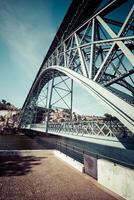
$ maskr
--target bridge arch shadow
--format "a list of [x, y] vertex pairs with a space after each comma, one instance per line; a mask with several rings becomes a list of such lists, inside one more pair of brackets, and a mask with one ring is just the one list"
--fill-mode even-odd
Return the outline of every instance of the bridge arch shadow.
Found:
[[0, 177], [1, 177], [5, 176], [3, 177], [18, 176], [23, 176], [31, 172], [32, 172], [33, 168], [36, 166], [41, 164], [41, 160], [43, 160], [47, 158], [48, 157], [41, 157], [29, 156], [25, 156], [17, 155], [13, 156], [9, 155], [10, 156], [0, 156]]

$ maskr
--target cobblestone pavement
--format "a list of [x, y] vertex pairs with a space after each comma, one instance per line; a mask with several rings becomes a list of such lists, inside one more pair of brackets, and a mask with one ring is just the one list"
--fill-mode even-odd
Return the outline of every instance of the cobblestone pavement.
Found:
[[113, 196], [101, 187], [85, 174], [82, 174], [76, 170], [72, 168], [61, 160], [57, 159], [52, 153], [52, 151], [46, 151], [45, 157], [22, 157], [18, 156], [10, 157], [6, 157], [0, 158], [0, 200], [116, 200], [117, 198]]

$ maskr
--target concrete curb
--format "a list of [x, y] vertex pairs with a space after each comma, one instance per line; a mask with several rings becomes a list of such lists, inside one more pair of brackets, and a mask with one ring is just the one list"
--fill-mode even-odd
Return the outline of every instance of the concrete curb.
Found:
[[57, 157], [61, 159], [70, 165], [74, 168], [81, 172], [82, 174], [84, 171], [84, 165], [81, 163], [73, 159], [65, 154], [60, 152], [61, 151], [54, 150], [54, 155]]

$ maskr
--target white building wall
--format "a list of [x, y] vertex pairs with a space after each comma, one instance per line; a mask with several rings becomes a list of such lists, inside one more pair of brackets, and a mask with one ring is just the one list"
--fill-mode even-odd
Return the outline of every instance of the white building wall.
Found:
[[4, 116], [9, 114], [10, 115], [16, 114], [18, 111], [12, 111], [4, 110], [0, 110], [0, 116]]

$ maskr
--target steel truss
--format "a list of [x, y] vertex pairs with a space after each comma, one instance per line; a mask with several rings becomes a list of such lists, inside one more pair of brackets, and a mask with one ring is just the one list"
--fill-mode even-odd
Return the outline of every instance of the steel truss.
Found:
[[52, 122], [54, 123], [49, 123], [48, 127], [48, 131], [51, 133], [55, 133], [60, 134], [58, 133], [64, 134], [68, 134], [78, 136], [90, 137], [92, 136], [111, 137], [118, 137], [123, 138], [121, 137], [126, 137], [129, 133], [127, 129], [124, 129], [124, 127], [120, 122], [116, 121], [110, 121], [96, 120], [92, 119], [94, 120], [87, 121], [71, 122], [64, 122], [60, 123]]
[[[134, 121], [134, 110], [133, 106], [134, 102], [134, 53], [134, 7], [133, 5], [124, 22], [119, 22], [108, 18], [104, 15], [109, 11], [106, 11], [118, 1], [112, 1], [97, 12], [67, 37], [62, 40], [42, 66], [27, 98], [23, 108], [24, 113], [26, 112], [27, 108], [31, 106], [36, 100], [35, 96], [38, 96], [37, 85], [39, 86], [39, 81], [44, 75], [46, 72], [47, 76], [44, 80], [44, 86], [49, 80], [53, 79], [53, 72], [57, 70], [55, 77], [65, 75], [75, 80], [85, 87], [87, 87], [89, 92], [93, 95], [98, 97], [105, 105], [109, 106], [111, 113], [118, 117], [133, 133]], [[53, 84], [52, 94], [54, 90], [57, 90]], [[64, 101], [63, 97], [60, 98]], [[60, 75], [56, 74], [60, 72]], [[50, 102], [49, 106], [50, 108], [51, 104]], [[84, 86], [87, 84], [89, 86]]]
[[[60, 135], [64, 134], [69, 135], [79, 136], [88, 137], [102, 137], [107, 139], [113, 137], [124, 138], [128, 136], [128, 135], [131, 136], [131, 132], [126, 128], [124, 126], [121, 122], [117, 120], [93, 119], [92, 120], [84, 121], [79, 121], [61, 122], [49, 122], [47, 127], [47, 131], [52, 134], [54, 134], [56, 133]], [[37, 130], [35, 129], [42, 130], [46, 129], [46, 124], [31, 124], [31, 128]]]
[[[50, 114], [52, 110], [54, 110], [67, 109], [70, 115], [70, 121], [72, 118], [72, 112], [73, 94], [73, 79], [72, 81], [69, 77], [61, 75], [61, 73], [57, 72], [54, 71], [53, 74], [51, 89], [50, 94], [48, 109], [46, 125], [46, 133], [48, 130], [48, 125], [50, 118]], [[55, 78], [55, 72], [57, 77], [58, 76], [59, 77]]]

